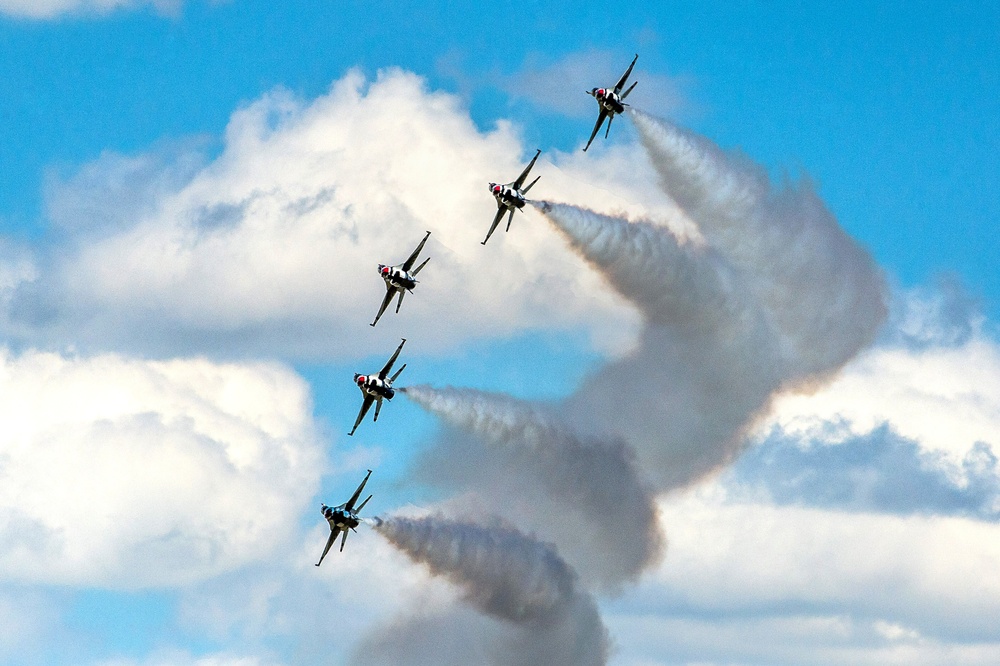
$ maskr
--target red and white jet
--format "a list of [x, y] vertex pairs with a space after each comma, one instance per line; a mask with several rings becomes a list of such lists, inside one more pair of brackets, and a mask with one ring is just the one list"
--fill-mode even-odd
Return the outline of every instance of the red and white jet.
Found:
[[541, 151], [539, 149], [528, 165], [515, 181], [505, 184], [489, 183], [489, 189], [496, 199], [498, 206], [498, 211], [482, 244], [485, 245], [497, 227], [504, 214], [509, 212], [506, 230], [508, 232], [515, 211], [522, 209], [528, 200], [524, 197], [540, 177], [535, 178], [527, 187], [521, 188]]
[[370, 408], [373, 402], [377, 402], [375, 413], [373, 421], [377, 422], [383, 399], [391, 400], [396, 392], [391, 386], [405, 368], [406, 363], [393, 375], [389, 379], [387, 376], [407, 339], [402, 339], [401, 343], [391, 357], [377, 375], [361, 375], [356, 373], [353, 378], [363, 395], [363, 403], [355, 423], [349, 435], [352, 436]]
[[427, 231], [425, 236], [405, 262], [399, 265], [390, 266], [379, 264], [378, 268], [380, 277], [385, 281], [387, 291], [376, 317], [371, 326], [375, 326], [397, 292], [399, 296], [395, 312], [398, 314], [404, 296], [407, 291], [412, 292], [417, 283], [416, 276], [428, 262], [429, 258], [424, 260], [417, 268], [411, 271], [412, 266], [425, 244], [431, 232]]
[[321, 556], [315, 566], [319, 567], [339, 534], [343, 533], [339, 551], [343, 551], [349, 531], [355, 529], [362, 521], [358, 514], [372, 497], [370, 494], [355, 510], [354, 506], [373, 471], [369, 469], [366, 476], [349, 500], [343, 504], [336, 507], [330, 507], [321, 503], [321, 512], [330, 525], [331, 532]]
[[638, 56], [637, 53], [634, 59], [620, 79], [613, 90], [606, 88], [594, 88], [586, 93], [596, 98], [600, 108], [600, 113], [599, 117], [584, 151], [588, 149], [606, 118], [608, 122], [605, 138], [607, 139], [614, 116], [623, 113], [627, 105], [623, 101], [635, 87], [637, 82], [633, 83], [623, 95], [621, 91], [631, 73]]

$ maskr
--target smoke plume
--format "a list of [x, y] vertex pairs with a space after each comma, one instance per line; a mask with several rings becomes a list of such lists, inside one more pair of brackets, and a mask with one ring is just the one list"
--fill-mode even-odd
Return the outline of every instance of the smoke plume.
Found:
[[563, 204], [536, 202], [536, 206], [591, 266], [602, 273], [613, 288], [640, 308], [647, 321], [637, 348], [630, 356], [600, 369], [566, 404], [567, 419], [583, 429], [621, 435], [635, 448], [642, 468], [664, 490], [688, 485], [730, 461], [743, 447], [745, 433], [779, 390], [817, 383], [837, 370], [873, 339], [885, 316], [882, 276], [868, 254], [846, 234], [808, 185], [773, 189], [760, 169], [723, 153], [711, 143], [641, 113], [633, 112], [643, 143], [661, 177], [661, 186], [697, 224], [706, 244], [682, 244], [667, 228], [645, 221], [634, 222]]
[[[493, 645], [496, 649], [484, 657], [489, 664], [531, 664], [544, 663], [570, 666], [606, 663], [608, 655], [608, 636], [593, 599], [579, 587], [576, 574], [560, 557], [553, 547], [502, 524], [485, 525], [449, 520], [439, 515], [420, 518], [393, 517], [373, 520], [374, 528], [414, 561], [426, 565], [434, 575], [443, 577], [457, 587], [465, 601], [481, 612], [517, 629], [510, 637], [517, 645], [505, 645], [470, 635], [467, 641], [481, 645]], [[475, 628], [477, 624], [467, 623], [465, 628]], [[423, 640], [436, 640], [432, 634]]]
[[768, 314], [780, 345], [786, 373], [802, 376], [827, 374], [843, 365], [871, 342], [886, 315], [884, 280], [871, 256], [842, 229], [808, 181], [776, 188], [771, 185], [763, 168], [742, 156], [728, 155], [708, 140], [639, 111], [630, 111], [643, 145], [661, 178], [661, 189], [677, 203], [696, 224], [706, 240], [746, 279], [740, 282]]
[[517, 515], [519, 527], [544, 533], [593, 585], [614, 589], [658, 560], [665, 542], [659, 529], [654, 494], [638, 473], [632, 451], [621, 439], [580, 437], [549, 408], [541, 404], [521, 401], [506, 395], [467, 389], [437, 389], [427, 386], [406, 387], [405, 395], [453, 427], [423, 459], [418, 471], [419, 479], [459, 490], [475, 490], [497, 513]]
[[[470, 389], [409, 387], [405, 394], [446, 422], [441, 438], [419, 465], [418, 477], [439, 486], [474, 490], [491, 508], [550, 539], [593, 588], [605, 589], [632, 579], [658, 557], [664, 541], [657, 529], [654, 493], [687, 486], [729, 463], [745, 447], [746, 434], [780, 391], [808, 388], [825, 380], [872, 341], [886, 314], [883, 278], [869, 255], [843, 231], [807, 182], [775, 187], [759, 167], [669, 123], [632, 110], [642, 143], [659, 175], [663, 193], [674, 200], [700, 231], [700, 239], [682, 240], [661, 224], [604, 214], [562, 203], [532, 202], [578, 254], [620, 294], [640, 309], [645, 321], [637, 347], [626, 357], [603, 366], [561, 404], [549, 406]], [[469, 603], [484, 614], [536, 631], [568, 626], [559, 636], [575, 636], [557, 663], [603, 663], [607, 643], [591, 599], [580, 592], [571, 568], [549, 547], [502, 526], [484, 527], [435, 519], [392, 519], [377, 528], [416, 560], [459, 585]], [[401, 626], [407, 630], [445, 620], [422, 617]], [[540, 663], [517, 652], [516, 663]]]

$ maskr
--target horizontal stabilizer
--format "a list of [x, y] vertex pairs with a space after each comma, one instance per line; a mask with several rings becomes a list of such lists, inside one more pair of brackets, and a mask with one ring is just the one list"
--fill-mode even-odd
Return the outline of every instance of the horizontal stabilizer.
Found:
[[414, 276], [418, 274], [425, 265], [429, 262], [430, 258], [429, 257], [423, 261], [412, 273]]
[[528, 192], [538, 180], [539, 180], [540, 176], [537, 176], [522, 192], [522, 194], [527, 194]]
[[390, 379], [390, 383], [395, 382], [395, 381], [400, 375], [407, 365], [404, 363]]

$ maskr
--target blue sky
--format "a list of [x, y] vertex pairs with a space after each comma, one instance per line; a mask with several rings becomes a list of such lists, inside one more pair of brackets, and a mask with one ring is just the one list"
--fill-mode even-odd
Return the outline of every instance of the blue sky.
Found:
[[[143, 375], [146, 363], [178, 361], [185, 397], [203, 374], [248, 372], [263, 414], [252, 427], [301, 444], [300, 483], [290, 480], [265, 498], [283, 507], [347, 497], [366, 466], [378, 465], [376, 510], [443, 500], [445, 493], [407, 482], [409, 464], [434, 438], [436, 419], [400, 399], [350, 441], [344, 437], [358, 408], [350, 373], [377, 370], [400, 336], [409, 336], [407, 382], [472, 386], [544, 402], [561, 399], [634, 338], [639, 316], [607, 293], [587, 300], [598, 278], [583, 277], [559, 308], [542, 298], [564, 267], [584, 273], [551, 237], [534, 249], [510, 242], [515, 233], [537, 241], [527, 222], [490, 243], [503, 261], [481, 272], [456, 236], [434, 235], [425, 280], [443, 280], [446, 265], [464, 270], [471, 282], [440, 316], [441, 341], [427, 341], [435, 315], [419, 293], [371, 332], [364, 312], [346, 317], [348, 298], [317, 307], [316, 333], [301, 333], [313, 320], [308, 300], [337, 281], [320, 276], [290, 304], [269, 305], [301, 287], [301, 277], [288, 267], [289, 283], [260, 291], [261, 310], [242, 319], [239, 287], [218, 285], [228, 270], [185, 285], [175, 301], [160, 292], [104, 290], [87, 262], [116, 254], [117, 225], [155, 230], [189, 191], [244, 187], [230, 154], [266, 182], [286, 130], [290, 138], [357, 69], [369, 84], [390, 67], [423, 77], [428, 106], [437, 90], [454, 94], [457, 106], [442, 113], [468, 153], [432, 155], [460, 175], [500, 149], [516, 148], [497, 169], [516, 171], [531, 147], [553, 156], [541, 182], [627, 184], [633, 175], [589, 173], [576, 154], [593, 124], [593, 110], [567, 73], [590, 67], [609, 84], [638, 51], [636, 107], [667, 117], [763, 165], [775, 180], [810, 178], [845, 230], [868, 249], [889, 278], [895, 306], [879, 347], [906, 359], [865, 358], [817, 399], [840, 407], [782, 405], [754, 457], [693, 494], [662, 499], [682, 538], [684, 512], [714, 511], [707, 533], [724, 538], [733, 509], [718, 494], [744, 493], [775, 511], [827, 510], [828, 500], [778, 476], [811, 470], [854, 499], [829, 510], [872, 511], [872, 525], [925, 510], [871, 503], [850, 457], [856, 449], [887, 447], [892, 455], [860, 457], [877, 478], [919, 494], [923, 484], [961, 504], [964, 494], [948, 484], [977, 442], [987, 441], [976, 415], [954, 444], [939, 444], [936, 431], [906, 430], [906, 415], [922, 409], [918, 389], [885, 392], [902, 398], [872, 415], [853, 401], [851, 388], [890, 374], [901, 382], [935, 382], [920, 367], [976, 364], [986, 378], [964, 395], [988, 394], [1000, 300], [996, 222], [1000, 217], [1000, 10], [992, 3], [842, 3], [835, 7], [794, 3], [615, 4], [564, 2], [487, 5], [457, 2], [362, 3], [304, 0], [285, 7], [255, 0], [187, 1], [176, 7], [126, 6], [102, 13], [85, 3], [54, 2], [51, 18], [25, 18], [12, 0], [0, 0], [0, 235], [8, 265], [32, 264], [39, 288], [4, 297], [4, 345], [16, 355], [53, 350], [74, 362], [110, 352], [125, 358], [120, 376]], [[361, 585], [328, 578], [321, 598], [269, 595], [260, 616], [225, 612], [251, 603], [237, 589], [244, 570], [252, 588], [295, 587], [297, 554], [255, 532], [241, 547], [273, 549], [275, 565], [234, 547], [233, 565], [211, 559], [175, 576], [146, 574], [121, 582], [84, 567], [50, 578], [33, 571], [0, 580], [0, 611], [30, 617], [28, 636], [0, 655], [11, 663], [215, 663], [304, 663], [321, 640], [286, 626], [293, 606], [348, 610]], [[607, 605], [611, 632], [626, 648], [615, 663], [682, 663], [703, 656], [707, 663], [766, 663], [775, 657], [739, 651], [739, 637], [713, 653], [699, 637], [716, 613], [723, 620], [752, 615], [802, 650], [780, 604], [814, 610], [817, 617], [850, 616], [858, 645], [818, 644], [811, 658], [843, 660], [870, 637], [860, 625], [892, 642], [912, 631], [935, 643], [925, 663], [942, 663], [975, 642], [972, 663], [990, 663], [1000, 639], [987, 631], [970, 639], [934, 625], [934, 612], [903, 614], [851, 596], [841, 608], [797, 591], [769, 606], [748, 583], [729, 599], [684, 589], [679, 577], [698, 582], [726, 568], [723, 556], [694, 571], [680, 546], [680, 565]], [[940, 509], [942, 521], [987, 515], [969, 531], [969, 544], [995, 537], [995, 484], [985, 480], [975, 508]], [[638, 151], [635, 127], [623, 119], [587, 158], [612, 163]], [[315, 537], [318, 514], [304, 506], [284, 511], [290, 541]], [[370, 264], [406, 257], [412, 239], [386, 227]], [[150, 394], [149, 413], [171, 414], [178, 399], [152, 378], [134, 391]], [[351, 568], [388, 551], [369, 534], [354, 540]], [[840, 457], [780, 448], [792, 441], [841, 443]], [[359, 612], [377, 627], [379, 595], [394, 584], [380, 572], [378, 588]], [[270, 155], [259, 171], [251, 164], [257, 113], [264, 117], [260, 152]], [[221, 423], [245, 417], [208, 389]], [[234, 503], [270, 489], [234, 479]], [[192, 315], [176, 306], [219, 287], [219, 301], [204, 300]], [[662, 631], [685, 633], [672, 652], [650, 637]], [[949, 447], [959, 461], [921, 475]], [[364, 242], [329, 259], [351, 267]], [[915, 330], [933, 351], [901, 340]], [[264, 253], [282, 254], [280, 228]], [[189, 359], [231, 365], [208, 372]], [[941, 275], [956, 277], [959, 287], [938, 288]], [[440, 199], [450, 203], [454, 183], [444, 182]], [[197, 422], [198, 438], [222, 432]], [[628, 205], [641, 200], [643, 170]], [[122, 282], [147, 280], [122, 268]], [[537, 275], [522, 269], [552, 259]], [[960, 399], [943, 389], [938, 404]], [[653, 628], [637, 636], [637, 617]], [[342, 664], [350, 645], [329, 657]], [[501, 176], [475, 173], [482, 184]], [[20, 518], [8, 506], [5, 524]]]

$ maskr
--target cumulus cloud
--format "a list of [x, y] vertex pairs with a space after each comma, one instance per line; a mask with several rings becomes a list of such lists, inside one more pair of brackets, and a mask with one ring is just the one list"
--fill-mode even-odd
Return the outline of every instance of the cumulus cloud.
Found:
[[918, 444], [922, 450], [947, 453], [956, 463], [960, 461], [980, 442], [996, 448], [1000, 443], [1000, 346], [980, 330], [960, 344], [883, 345], [864, 353], [827, 387], [810, 394], [784, 396], [776, 402], [773, 416], [764, 425], [765, 429], [779, 426], [788, 436], [834, 443], [866, 435], [886, 425], [899, 435]]
[[1000, 636], [992, 619], [996, 614], [1000, 484], [994, 444], [1000, 423], [993, 394], [1000, 372], [993, 362], [998, 346], [980, 327], [981, 317], [953, 285], [898, 295], [890, 328], [881, 335], [881, 344], [849, 363], [829, 386], [811, 394], [780, 397], [775, 414], [751, 436], [752, 446], [717, 481], [686, 494], [660, 498], [661, 524], [669, 531], [671, 547], [663, 563], [623, 598], [603, 604], [605, 620], [621, 646], [620, 663], [733, 662], [743, 663], [990, 664], [1000, 655]]
[[296, 374], [277, 364], [224, 365], [198, 359], [150, 362], [109, 355], [81, 358], [32, 351], [16, 356], [6, 352], [0, 358], [0, 385], [5, 398], [0, 407], [6, 433], [0, 449], [0, 568], [6, 581], [43, 582], [123, 588], [186, 584], [269, 556], [282, 539], [288, 537], [303, 505], [317, 490], [322, 458], [312, 423], [309, 389]]
[[152, 6], [157, 12], [168, 13], [176, 12], [183, 5], [183, 0], [0, 0], [0, 14], [6, 14], [17, 17], [37, 20], [52, 19], [65, 15], [103, 15], [118, 10], [132, 9], [144, 6]]
[[[562, 329], [584, 325], [596, 341], [622, 340], [622, 325], [631, 316], [593, 274], [573, 270], [572, 256], [539, 222], [533, 210], [517, 216], [511, 232], [480, 246], [496, 207], [485, 186], [490, 179], [513, 179], [523, 167], [516, 131], [505, 121], [485, 134], [476, 128], [456, 97], [426, 90], [417, 76], [391, 69], [371, 83], [355, 72], [338, 81], [327, 95], [305, 103], [278, 89], [236, 112], [228, 125], [221, 154], [208, 161], [195, 147], [161, 148], [141, 156], [105, 155], [69, 178], [50, 183], [48, 209], [63, 238], [57, 248], [37, 248], [36, 272], [6, 293], [6, 333], [15, 340], [161, 355], [207, 353], [221, 355], [264, 354], [298, 358], [350, 358], [379, 349], [403, 327], [418, 346], [445, 349], [465, 339], [502, 336], [537, 328]], [[576, 157], [557, 170], [545, 159], [535, 167], [542, 178], [535, 191], [553, 193], [607, 207], [624, 207], [637, 188], [627, 171], [588, 171]], [[385, 290], [375, 265], [402, 262], [427, 229], [433, 232], [423, 255], [432, 258], [415, 293], [399, 315], [387, 315], [373, 333], [368, 327]]]
[[[720, 485], [710, 485], [686, 496], [661, 500], [662, 519], [670, 529], [672, 547], [666, 560], [629, 599], [629, 613], [694, 619], [712, 617], [719, 625], [742, 618], [842, 617], [848, 621], [906, 628], [895, 637], [916, 646], [920, 639], [956, 644], [987, 643], [1000, 648], [1000, 632], [993, 620], [1000, 609], [1000, 578], [995, 574], [1000, 560], [1000, 525], [958, 517], [875, 514], [741, 501]], [[855, 635], [847, 641], [857, 645], [865, 642]]]
[[855, 511], [925, 514], [959, 515], [994, 521], [1000, 520], [1000, 473], [995, 452], [986, 443], [978, 443], [956, 464], [938, 451], [925, 451], [914, 441], [900, 437], [886, 425], [862, 436], [852, 437], [838, 443], [790, 438], [778, 430], [744, 454], [727, 474], [738, 492], [759, 496], [780, 504], [797, 504]]

